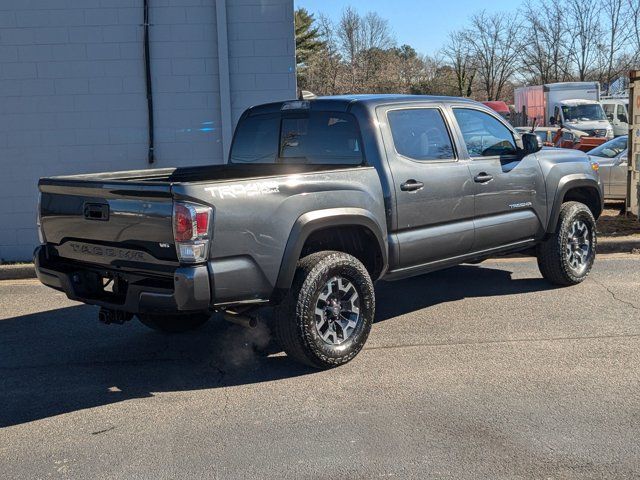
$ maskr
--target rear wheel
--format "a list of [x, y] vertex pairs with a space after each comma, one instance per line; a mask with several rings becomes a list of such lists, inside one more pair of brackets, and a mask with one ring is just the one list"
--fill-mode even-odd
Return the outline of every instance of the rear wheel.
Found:
[[343, 252], [325, 251], [312, 254], [300, 260], [292, 286], [283, 302], [277, 309], [275, 323], [276, 336], [281, 346], [289, 356], [298, 361], [317, 368], [330, 368], [346, 363], [354, 358], [362, 348], [368, 337], [373, 320], [375, 308], [375, 299], [372, 281], [366, 269], [359, 260]]
[[555, 284], [565, 286], [581, 283], [588, 275], [595, 259], [596, 251], [596, 224], [592, 213], [586, 205], [578, 202], [567, 202], [562, 205], [556, 231], [551, 237], [539, 245], [537, 251], [538, 266], [544, 278]]
[[210, 313], [196, 313], [192, 314], [181, 314], [169, 315], [147, 314], [137, 314], [140, 322], [151, 329], [167, 333], [179, 333], [193, 330], [201, 326], [208, 321], [210, 317]]

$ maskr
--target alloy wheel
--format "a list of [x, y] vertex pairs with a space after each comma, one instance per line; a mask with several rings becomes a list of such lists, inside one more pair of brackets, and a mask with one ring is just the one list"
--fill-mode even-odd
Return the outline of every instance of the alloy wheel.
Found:
[[328, 280], [318, 297], [315, 309], [315, 318], [316, 330], [323, 341], [331, 345], [339, 345], [345, 342], [354, 334], [361, 320], [360, 311], [360, 297], [354, 285], [347, 278], [336, 276]]
[[568, 233], [565, 249], [565, 255], [569, 266], [576, 274], [581, 274], [587, 267], [592, 248], [591, 233], [587, 224], [583, 220], [576, 219], [572, 223]]

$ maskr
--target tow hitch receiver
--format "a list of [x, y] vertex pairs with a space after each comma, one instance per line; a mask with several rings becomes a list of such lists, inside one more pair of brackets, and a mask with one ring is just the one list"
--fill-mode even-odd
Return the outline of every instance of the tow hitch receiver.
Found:
[[108, 325], [111, 324], [116, 324], [120, 325], [125, 323], [133, 318], [133, 314], [129, 312], [118, 310], [109, 309], [102, 307], [99, 312], [98, 315], [100, 321]]

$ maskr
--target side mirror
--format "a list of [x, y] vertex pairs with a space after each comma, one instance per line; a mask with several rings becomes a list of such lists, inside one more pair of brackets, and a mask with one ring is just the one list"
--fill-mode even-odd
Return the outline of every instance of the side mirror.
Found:
[[542, 147], [539, 138], [533, 133], [523, 133], [521, 137], [524, 151], [525, 155], [527, 155], [538, 152]]
[[550, 116], [549, 123], [551, 125], [556, 125], [556, 119], [553, 115], [551, 118]]
[[614, 163], [614, 166], [623, 166], [621, 165], [627, 166], [628, 160], [628, 154], [626, 150], [625, 152], [621, 153], [616, 159]]

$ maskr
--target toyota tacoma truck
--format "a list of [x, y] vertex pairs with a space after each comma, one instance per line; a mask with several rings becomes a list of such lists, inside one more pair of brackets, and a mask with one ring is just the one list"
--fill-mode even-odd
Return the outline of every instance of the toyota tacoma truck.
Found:
[[493, 110], [471, 100], [447, 97], [384, 95], [353, 95], [281, 102], [251, 107], [238, 120], [227, 164], [41, 178], [38, 224], [42, 242], [34, 254], [39, 281], [65, 293], [71, 299], [101, 307], [98, 316], [107, 323], [121, 323], [135, 316], [148, 327], [167, 332], [178, 332], [198, 327], [217, 311], [241, 322], [251, 322], [260, 306], [274, 306], [273, 327], [276, 340], [289, 356], [314, 367], [328, 368], [349, 362], [361, 350], [373, 325], [375, 306], [374, 281], [405, 278], [513, 252], [536, 254], [541, 275], [556, 285], [567, 286], [583, 281], [592, 267], [596, 252], [596, 219], [601, 212], [603, 195], [596, 165], [582, 151], [541, 148], [534, 133], [519, 134]]

